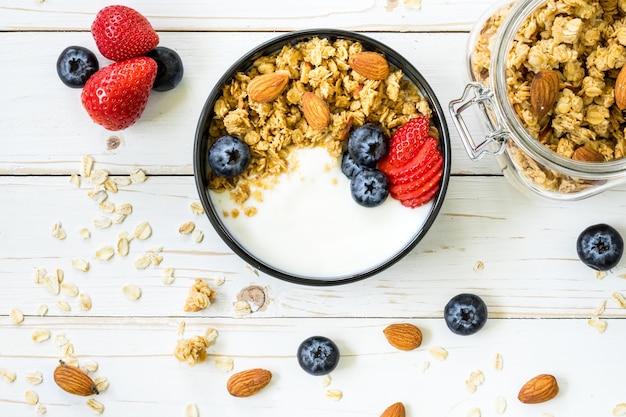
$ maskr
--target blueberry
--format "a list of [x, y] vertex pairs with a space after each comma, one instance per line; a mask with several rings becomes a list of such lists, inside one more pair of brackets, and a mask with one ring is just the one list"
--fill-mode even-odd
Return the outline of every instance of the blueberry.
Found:
[[618, 231], [609, 225], [605, 224], [598, 224], [587, 227], [578, 237], [576, 246], [578, 255], [583, 263], [593, 269], [600, 271], [606, 271], [616, 266], [620, 261], [623, 253], [624, 245], [623, 240]]
[[334, 370], [339, 362], [340, 354], [339, 350], [335, 343], [327, 337], [321, 336], [312, 336], [303, 341], [299, 346], [297, 352], [297, 356], [299, 364], [303, 369], [310, 374], [318, 376], [327, 374]]
[[359, 204], [366, 207], [374, 207], [383, 203], [387, 198], [389, 194], [389, 182], [385, 174], [376, 169], [364, 168], [352, 178], [350, 186], [353, 199]]
[[341, 169], [343, 173], [347, 178], [351, 179], [363, 169], [363, 167], [355, 163], [347, 150], [342, 157], [341, 165]]
[[58, 76], [65, 85], [74, 88], [82, 88], [86, 82], [99, 68], [99, 64], [95, 54], [88, 49], [80, 46], [69, 46], [62, 51], [57, 60], [56, 68]]
[[470, 335], [479, 331], [486, 323], [488, 315], [487, 308], [483, 300], [477, 295], [466, 293], [462, 293], [452, 298], [446, 305], [444, 311], [444, 319], [449, 329], [454, 333], [460, 335]]
[[218, 177], [231, 178], [243, 173], [248, 166], [251, 160], [251, 153], [248, 145], [243, 142], [239, 139], [232, 136], [223, 136], [214, 142], [209, 151], [208, 161], [211, 168]]
[[381, 129], [380, 127], [370, 124], [366, 124], [355, 129], [351, 134], [348, 141], [348, 150], [353, 160], [359, 165], [372, 168], [376, 166], [376, 163], [386, 155], [388, 151], [389, 142], [388, 138]]
[[159, 92], [169, 91], [176, 87], [180, 82], [182, 80], [184, 71], [182, 61], [178, 53], [171, 49], [159, 46], [148, 52], [147, 56], [155, 60], [157, 64], [157, 74], [152, 89]]

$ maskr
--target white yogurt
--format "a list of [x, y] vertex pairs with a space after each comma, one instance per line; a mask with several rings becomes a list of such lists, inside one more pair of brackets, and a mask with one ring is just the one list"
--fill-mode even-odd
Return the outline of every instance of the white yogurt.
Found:
[[296, 171], [281, 175], [273, 189], [263, 191], [263, 202], [257, 202], [251, 199], [249, 205], [257, 208], [257, 214], [249, 217], [241, 213], [238, 217], [223, 216], [221, 212], [230, 212], [237, 207], [227, 194], [210, 191], [210, 196], [225, 226], [240, 245], [262, 262], [287, 274], [323, 280], [333, 280], [368, 271], [379, 266], [402, 250], [422, 227], [432, 207], [432, 202], [414, 209], [404, 207], [396, 200], [390, 197], [380, 206], [372, 208], [362, 207], [351, 198], [350, 182], [341, 171], [340, 161], [332, 157], [322, 148], [308, 148], [294, 151], [298, 165]]

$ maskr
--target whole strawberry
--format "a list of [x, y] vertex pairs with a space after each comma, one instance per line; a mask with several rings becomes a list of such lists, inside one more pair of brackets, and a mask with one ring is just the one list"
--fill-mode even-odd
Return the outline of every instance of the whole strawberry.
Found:
[[114, 63], [101, 69], [89, 78], [83, 88], [81, 96], [82, 104], [93, 121], [107, 129], [115, 131], [124, 129], [135, 123], [140, 117], [146, 106], [151, 89], [157, 73], [157, 63], [149, 57], [137, 57]]
[[145, 54], [157, 46], [159, 42], [159, 37], [146, 17], [130, 7], [119, 5], [112, 5], [104, 8], [99, 11], [91, 27], [91, 31], [98, 49], [104, 57], [114, 61], [120, 61]]

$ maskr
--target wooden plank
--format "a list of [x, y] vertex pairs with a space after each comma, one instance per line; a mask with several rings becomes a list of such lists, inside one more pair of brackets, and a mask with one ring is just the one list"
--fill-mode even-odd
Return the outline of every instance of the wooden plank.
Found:
[[[339, 2], [331, 0], [321, 0], [314, 2], [289, 2], [281, 1], [268, 3], [249, 0], [225, 2], [211, 1], [200, 3], [189, 0], [177, 2], [175, 12], [169, 3], [160, 1], [133, 0], [124, 4], [134, 8], [146, 16], [157, 30], [180, 31], [280, 31], [316, 27], [329, 27], [365, 31], [451, 31], [468, 30], [483, 11], [497, 1], [493, 0], [472, 1], [456, 0], [443, 2], [436, 0], [422, 0], [419, 8], [414, 7], [421, 2], [417, 0], [402, 1], [396, 0], [346, 0]], [[79, 2], [68, 0], [52, 1], [48, 0], [15, 3], [10, 0], [1, 0], [0, 5], [0, 31], [42, 30], [46, 31], [89, 30], [96, 13], [102, 8], [111, 4], [107, 1]]]
[[[127, 416], [136, 415], [183, 416], [187, 404], [197, 404], [201, 415], [239, 416], [253, 413], [258, 416], [294, 415], [312, 417], [322, 414], [339, 416], [378, 415], [390, 404], [400, 401], [407, 407], [407, 415], [465, 417], [471, 409], [479, 408], [484, 416], [496, 415], [493, 404], [496, 397], [503, 397], [507, 403], [506, 415], [538, 416], [545, 412], [554, 415], [610, 415], [614, 406], [625, 401], [621, 385], [623, 352], [622, 343], [626, 320], [609, 319], [606, 333], [600, 334], [586, 326], [585, 320], [490, 320], [478, 334], [466, 337], [453, 335], [441, 320], [404, 318], [384, 319], [264, 319], [262, 324], [253, 319], [200, 319], [187, 321], [184, 337], [188, 338], [204, 334], [208, 327], [219, 332], [215, 345], [209, 347], [207, 362], [191, 367], [176, 360], [172, 354], [178, 339], [178, 320], [158, 318], [145, 319], [77, 318], [59, 320], [55, 318], [28, 319], [20, 326], [1, 324], [2, 346], [0, 366], [16, 371], [17, 379], [11, 384], [1, 380], [0, 405], [5, 415], [23, 417], [35, 415], [34, 407], [24, 403], [24, 391], [34, 390], [51, 417], [88, 416], [85, 398], [72, 396], [60, 390], [53, 382], [52, 373], [57, 361], [64, 356], [54, 342], [56, 334], [64, 334], [74, 348], [74, 355], [80, 362], [95, 361], [99, 366], [93, 376], [105, 376], [110, 382], [109, 389], [95, 398], [107, 408], [104, 415]], [[340, 365], [332, 372], [330, 385], [322, 386], [322, 378], [310, 376], [299, 368], [295, 354], [300, 341], [314, 334], [322, 334], [336, 341], [341, 353]], [[272, 381], [264, 390], [250, 398], [233, 398], [225, 390], [226, 381], [233, 373], [256, 367], [268, 369], [273, 373]], [[556, 398], [543, 404], [527, 405], [517, 401], [517, 393], [525, 381], [540, 373], [553, 374], [559, 382], [560, 392]], [[387, 343], [381, 331], [388, 325], [397, 322], [410, 322], [420, 327], [424, 335], [423, 345], [415, 351], [397, 351]], [[465, 382], [475, 370], [484, 373], [484, 381], [472, 394], [465, 389]], [[30, 338], [36, 328], [51, 331], [51, 340], [35, 344]], [[231, 358], [235, 367], [229, 372], [220, 371], [213, 363], [217, 357]], [[25, 382], [26, 373], [34, 370], [42, 371], [44, 382], [34, 386]], [[428, 353], [432, 347], [443, 347], [449, 354], [445, 361], [436, 360]], [[328, 389], [340, 390], [344, 397], [336, 402], [325, 397]], [[503, 369], [494, 370], [494, 357], [498, 352], [503, 358]]]
[[[261, 317], [392, 317], [397, 316], [440, 317], [445, 303], [455, 294], [464, 291], [480, 294], [489, 303], [493, 317], [589, 317], [603, 300], [608, 300], [607, 315], [622, 318], [625, 312], [611, 297], [611, 293], [623, 291], [626, 263], [622, 263], [601, 280], [578, 260], [575, 248], [576, 236], [588, 225], [605, 221], [626, 233], [623, 217], [626, 188], [622, 187], [585, 201], [566, 203], [526, 198], [510, 186], [503, 177], [453, 177], [439, 217], [427, 235], [405, 259], [379, 275], [353, 284], [330, 287], [312, 287], [287, 283], [265, 275], [256, 276], [219, 238], [206, 218], [192, 214], [189, 204], [198, 199], [193, 177], [150, 177], [145, 183], [124, 187], [109, 197], [112, 203], [132, 203], [133, 213], [122, 223], [101, 231], [93, 226], [94, 218], [105, 215], [87, 195], [88, 185], [79, 190], [69, 183], [67, 177], [0, 177], [0, 189], [5, 197], [0, 212], [0, 293], [13, 295], [3, 305], [1, 314], [7, 314], [10, 307], [21, 307], [26, 314], [34, 314], [40, 303], [48, 304], [51, 314], [65, 316], [196, 316], [182, 311], [189, 288], [196, 278], [206, 279], [219, 293], [214, 304], [200, 316], [236, 317], [233, 305], [242, 289], [254, 284], [263, 287], [269, 302], [264, 310], [253, 315]], [[80, 312], [76, 298], [51, 295], [33, 281], [34, 268], [44, 268], [51, 274], [58, 268], [64, 270], [66, 281], [74, 283], [93, 299], [93, 310]], [[145, 241], [132, 240], [128, 257], [116, 255], [109, 261], [97, 261], [94, 253], [104, 246], [116, 246], [119, 232], [132, 234], [136, 225], [145, 220], [153, 226], [153, 235]], [[160, 247], [163, 260], [160, 265], [137, 271], [133, 262], [148, 251]], [[178, 231], [179, 225], [191, 220], [206, 236], [200, 245]], [[129, 283], [143, 289], [143, 297], [134, 303], [123, 296], [122, 287]], [[90, 262], [90, 269], [86, 274], [71, 267], [72, 258], [82, 258]], [[51, 227], [60, 221], [68, 237], [60, 241], [51, 236]], [[164, 268], [174, 268], [176, 280], [171, 286], [162, 284]], [[59, 300], [69, 301], [73, 311], [67, 314], [55, 306]], [[80, 239], [78, 230], [87, 226], [92, 232], [91, 239]], [[483, 270], [474, 270], [479, 260], [484, 264]], [[224, 278], [226, 282], [218, 288], [216, 282]]]

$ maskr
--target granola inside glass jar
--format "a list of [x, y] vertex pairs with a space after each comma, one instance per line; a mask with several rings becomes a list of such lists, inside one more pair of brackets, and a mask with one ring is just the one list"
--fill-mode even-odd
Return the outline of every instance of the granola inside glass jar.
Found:
[[[515, 2], [508, 0], [487, 11], [470, 34], [467, 57], [469, 82], [461, 99], [451, 101], [449, 109], [470, 158], [478, 159], [487, 154], [495, 155], [505, 176], [524, 191], [553, 199], [572, 200], [586, 198], [626, 181], [626, 120], [622, 112], [626, 102], [626, 82], [617, 79], [626, 61], [626, 2], [619, 0], [522, 0]], [[478, 139], [473, 138], [462, 114], [472, 106], [484, 126], [485, 136]], [[624, 94], [623, 98], [616, 99], [616, 95]]]

